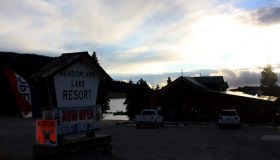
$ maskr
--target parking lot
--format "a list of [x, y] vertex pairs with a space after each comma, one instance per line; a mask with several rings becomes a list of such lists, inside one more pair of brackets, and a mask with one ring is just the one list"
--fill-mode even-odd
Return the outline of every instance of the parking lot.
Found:
[[[280, 157], [280, 141], [274, 140], [260, 140], [265, 135], [280, 135], [280, 131], [269, 125], [251, 125], [245, 124], [239, 129], [219, 129], [214, 123], [192, 124], [185, 125], [179, 124], [178, 126], [170, 124], [160, 128], [143, 128], [137, 129], [134, 124], [121, 124], [117, 125], [115, 121], [103, 121], [102, 128], [97, 134], [107, 134], [112, 136], [113, 156], [104, 155], [98, 155], [96, 159], [100, 159], [145, 160], [154, 160], [158, 159], [163, 160], [181, 160], [186, 159], [190, 160], [194, 159], [209, 160], [222, 160], [226, 159], [233, 160], [245, 159], [264, 160], [278, 160]], [[35, 119], [9, 118], [0, 117], [0, 159], [6, 159], [15, 160], [13, 159], [27, 160], [32, 159], [32, 147], [35, 142]], [[78, 156], [70, 159], [86, 159], [84, 155], [82, 158]], [[90, 154], [87, 159], [92, 159]]]
[[[166, 125], [163, 127], [154, 129], [150, 128], [144, 128], [138, 129], [133, 125], [116, 125], [113, 123], [105, 123], [104, 127], [102, 128], [101, 133], [109, 134], [113, 136], [113, 153], [125, 160], [131, 160], [135, 159], [144, 160], [158, 159], [163, 160], [181, 160], [198, 160], [196, 159], [205, 160], [213, 160], [211, 159], [220, 160], [237, 160], [242, 159], [247, 160], [251, 159], [258, 160], [275, 160], [280, 158], [280, 141], [266, 141], [260, 139], [265, 135], [273, 135], [278, 133], [271, 125], [249, 125], [245, 124], [239, 129], [219, 129], [215, 123], [206, 123], [202, 125], [197, 124], [181, 125]], [[278, 134], [280, 136], [280, 130]]]

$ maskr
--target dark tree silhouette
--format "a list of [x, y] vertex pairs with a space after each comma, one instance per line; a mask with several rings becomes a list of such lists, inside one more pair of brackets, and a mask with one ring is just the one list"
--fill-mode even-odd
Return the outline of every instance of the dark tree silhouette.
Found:
[[[108, 96], [108, 88], [106, 83], [110, 83], [109, 82], [105, 82], [101, 80], [100, 79], [99, 85], [97, 98], [97, 102], [95, 102], [99, 105], [101, 105], [102, 112], [104, 113], [105, 111], [110, 109], [110, 103], [109, 105], [110, 100]], [[96, 55], [96, 52], [93, 52], [92, 56], [91, 54], [91, 59], [93, 63], [94, 63], [98, 66], [100, 66], [98, 59]]]
[[171, 83], [172, 81], [170, 77], [168, 77], [167, 84], [167, 85]]
[[95, 51], [94, 51], [91, 57], [92, 57], [93, 62], [97, 64], [98, 66], [99, 64], [99, 62]]
[[274, 96], [278, 96], [277, 93], [277, 82], [278, 80], [277, 75], [274, 71], [273, 73], [273, 69], [271, 65], [267, 65], [263, 70], [261, 73], [260, 86], [261, 91], [264, 92], [261, 94], [265, 95]]
[[142, 79], [141, 79], [135, 84], [130, 80], [128, 84], [128, 89], [125, 102], [123, 103], [127, 105], [127, 108], [126, 106], [128, 116], [130, 119], [134, 119], [135, 115], [140, 113], [142, 109], [150, 108], [151, 102], [151, 97], [154, 91], [154, 90], [150, 88], [148, 84]]
[[159, 85], [157, 85], [155, 89], [155, 91], [159, 91], [160, 89]]
[[99, 84], [97, 99], [96, 105], [97, 104], [101, 106], [101, 109], [104, 114], [105, 111], [110, 109], [110, 105], [109, 102], [110, 102], [107, 92], [107, 85], [103, 82], [105, 81], [100, 81]]

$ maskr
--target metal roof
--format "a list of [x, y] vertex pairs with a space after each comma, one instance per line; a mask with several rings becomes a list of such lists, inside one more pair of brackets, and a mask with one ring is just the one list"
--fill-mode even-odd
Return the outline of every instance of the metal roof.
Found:
[[261, 100], [271, 101], [273, 102], [277, 100], [279, 98], [272, 96], [256, 96], [258, 95], [254, 96], [249, 94], [243, 93], [245, 92], [231, 91], [227, 91], [223, 93], [230, 95], [231, 95], [244, 97], [256, 99]]

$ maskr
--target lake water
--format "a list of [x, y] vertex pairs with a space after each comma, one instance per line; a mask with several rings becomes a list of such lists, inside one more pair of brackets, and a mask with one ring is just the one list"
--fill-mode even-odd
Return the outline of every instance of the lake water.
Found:
[[[122, 99], [110, 99], [110, 110], [107, 111], [110, 112], [116, 112], [121, 111], [126, 112], [126, 105], [123, 104], [125, 100], [125, 98], [120, 98]], [[103, 114], [104, 118], [102, 119], [107, 120], [128, 120], [128, 117], [125, 115], [113, 115], [113, 113], [105, 113]]]

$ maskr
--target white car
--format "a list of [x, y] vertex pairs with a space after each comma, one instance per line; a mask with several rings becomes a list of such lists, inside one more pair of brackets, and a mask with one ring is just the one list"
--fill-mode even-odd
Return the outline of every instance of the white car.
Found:
[[135, 118], [135, 122], [137, 127], [140, 127], [141, 125], [150, 126], [161, 126], [163, 122], [163, 117], [156, 111], [158, 110], [150, 109], [145, 109], [144, 111], [143, 109], [140, 115], [136, 115]]
[[236, 109], [222, 109], [219, 116], [218, 124], [220, 127], [227, 126], [231, 126], [240, 127], [240, 117], [239, 117], [237, 112]]

